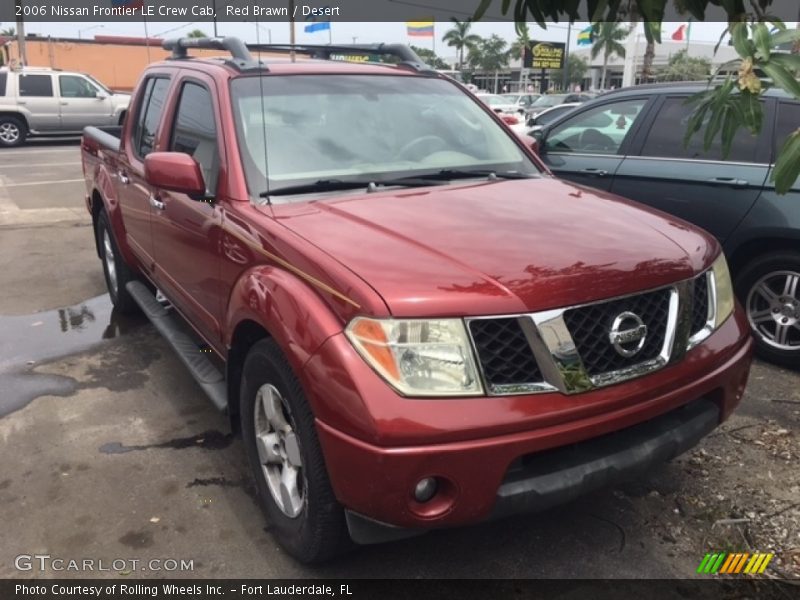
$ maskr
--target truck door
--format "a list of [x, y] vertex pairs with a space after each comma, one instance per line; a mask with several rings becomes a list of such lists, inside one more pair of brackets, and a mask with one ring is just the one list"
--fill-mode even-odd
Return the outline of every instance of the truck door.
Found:
[[145, 80], [140, 86], [129, 134], [125, 142], [125, 151], [120, 161], [119, 170], [117, 174], [120, 203], [127, 234], [127, 238], [132, 251], [137, 254], [142, 263], [149, 272], [153, 269], [154, 257], [151, 222], [150, 190], [144, 178], [144, 157], [155, 149], [159, 127], [171, 81], [167, 76], [155, 75]]
[[58, 131], [60, 127], [60, 114], [58, 100], [54, 93], [53, 76], [49, 73], [27, 73], [23, 72], [18, 74], [17, 104], [25, 109], [30, 129], [37, 132]]
[[112, 102], [108, 94], [104, 91], [99, 89], [85, 77], [75, 74], [58, 74], [58, 87], [62, 129], [66, 131], [80, 131], [86, 126], [103, 126], [110, 125], [113, 109]]
[[180, 81], [172, 97], [176, 99], [169, 128], [166, 151], [189, 153], [200, 165], [205, 178], [206, 200], [191, 199], [188, 195], [153, 188], [152, 228], [156, 263], [155, 278], [158, 285], [209, 341], [220, 340], [220, 254], [221, 210], [215, 201], [220, 165], [224, 160], [224, 147], [220, 133], [218, 109], [214, 101], [214, 81], [210, 78], [194, 73]]

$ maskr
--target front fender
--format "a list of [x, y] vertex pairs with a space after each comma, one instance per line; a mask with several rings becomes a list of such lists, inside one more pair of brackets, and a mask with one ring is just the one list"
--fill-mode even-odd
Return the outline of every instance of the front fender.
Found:
[[225, 337], [224, 342], [229, 354], [233, 343], [233, 335], [239, 325], [246, 321], [252, 321], [260, 325], [274, 338], [285, 354], [298, 377], [302, 376], [303, 366], [324, 341], [343, 330], [343, 324], [312, 287], [299, 278], [285, 270], [267, 265], [260, 265], [252, 268], [243, 273], [233, 288], [229, 300], [225, 318]]

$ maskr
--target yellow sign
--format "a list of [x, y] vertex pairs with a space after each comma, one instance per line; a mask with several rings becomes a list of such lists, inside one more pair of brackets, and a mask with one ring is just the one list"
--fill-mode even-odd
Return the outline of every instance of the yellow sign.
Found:
[[526, 48], [523, 58], [523, 65], [526, 68], [541, 69], [562, 69], [564, 65], [565, 47], [565, 43], [551, 42], [531, 42], [530, 48]]

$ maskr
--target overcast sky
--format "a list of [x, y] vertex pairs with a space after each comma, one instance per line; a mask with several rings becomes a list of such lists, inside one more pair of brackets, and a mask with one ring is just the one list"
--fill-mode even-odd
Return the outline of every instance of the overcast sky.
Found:
[[[355, 23], [333, 22], [331, 26], [333, 43], [353, 43], [354, 39], [359, 43], [398, 42], [411, 43], [421, 47], [433, 48], [433, 41], [429, 38], [411, 38], [406, 35], [405, 24], [401, 22]], [[91, 38], [95, 35], [117, 35], [144, 36], [145, 30], [143, 22], [71, 23], [27, 23], [26, 32], [55, 37], [75, 37]], [[257, 26], [253, 23], [243, 22], [218, 22], [217, 29], [219, 36], [234, 35], [254, 44], [258, 35], [262, 44], [270, 38], [273, 43], [289, 43], [289, 24], [277, 23], [262, 23]], [[147, 22], [147, 34], [157, 37], [172, 37], [181, 35], [198, 27], [209, 35], [213, 35], [213, 24], [207, 21], [185, 23], [165, 22]], [[691, 30], [691, 41], [716, 43], [727, 25], [721, 22], [695, 23]], [[473, 32], [485, 37], [495, 33], [511, 42], [516, 37], [513, 22], [480, 22], [473, 25]], [[553, 41], [567, 41], [567, 24], [551, 24], [545, 31], [531, 23], [531, 37], [538, 40]], [[295, 26], [299, 43], [328, 43], [328, 31], [307, 34], [302, 31], [305, 23], [298, 21]], [[436, 23], [436, 53], [446, 57], [454, 57], [454, 51], [445, 45], [441, 38], [450, 27], [450, 23]], [[575, 48], [577, 32], [589, 25], [585, 22], [572, 25], [571, 46]], [[681, 23], [664, 23], [664, 38], [668, 39]], [[14, 26], [14, 23], [1, 23], [0, 27]], [[644, 33], [641, 24], [638, 31]]]

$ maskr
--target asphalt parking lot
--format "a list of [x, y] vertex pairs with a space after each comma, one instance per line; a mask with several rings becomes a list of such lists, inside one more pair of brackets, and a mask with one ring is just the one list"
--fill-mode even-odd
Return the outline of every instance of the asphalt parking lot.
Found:
[[[545, 513], [362, 549], [315, 569], [299, 565], [279, 549], [255, 503], [241, 443], [228, 434], [226, 418], [214, 410], [166, 345], [143, 318], [123, 319], [111, 312], [83, 201], [84, 191], [77, 140], [36, 142], [20, 149], [0, 150], [0, 456], [0, 513], [4, 529], [0, 546], [0, 577], [87, 576], [208, 577], [551, 577], [555, 578], [610, 577], [691, 578], [704, 554], [711, 551], [775, 552], [767, 576], [800, 578], [800, 374], [759, 363], [754, 366], [745, 399], [736, 414], [692, 452], [636, 481], [599, 492]], [[193, 561], [191, 571], [142, 571], [140, 567], [95, 572], [19, 571], [14, 557], [32, 554], [110, 562], [117, 559]]]

